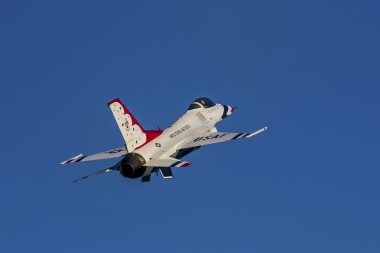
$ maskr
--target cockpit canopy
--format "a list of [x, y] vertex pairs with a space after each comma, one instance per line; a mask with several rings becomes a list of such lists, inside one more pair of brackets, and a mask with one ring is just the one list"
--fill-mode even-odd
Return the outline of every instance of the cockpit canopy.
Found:
[[196, 99], [196, 100], [192, 102], [192, 103], [188, 108], [188, 110], [190, 110], [202, 108], [208, 108], [212, 107], [216, 105], [211, 99], [203, 97], [203, 98]]

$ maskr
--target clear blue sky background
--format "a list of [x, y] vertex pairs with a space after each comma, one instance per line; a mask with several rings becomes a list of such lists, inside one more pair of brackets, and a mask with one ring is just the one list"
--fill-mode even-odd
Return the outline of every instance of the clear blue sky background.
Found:
[[[379, 115], [380, 73], [379, 68], [380, 22], [378, 1], [172, 1], [0, 1], [1, 168], [0, 185], [0, 252], [313, 252], [380, 252]], [[149, 184], [124, 179], [117, 173], [98, 176], [79, 183], [71, 183], [74, 179], [117, 162], [113, 160], [62, 166], [58, 162], [78, 153], [91, 153], [123, 145], [123, 140], [106, 103], [116, 97], [120, 97], [146, 128], [166, 127], [182, 114], [191, 101], [205, 95], [219, 102], [238, 106], [236, 113], [218, 126], [221, 131], [251, 131], [267, 125], [271, 129], [251, 140], [241, 140], [203, 148], [185, 159], [193, 163], [191, 167], [175, 170], [175, 179], [165, 181], [155, 175]]]

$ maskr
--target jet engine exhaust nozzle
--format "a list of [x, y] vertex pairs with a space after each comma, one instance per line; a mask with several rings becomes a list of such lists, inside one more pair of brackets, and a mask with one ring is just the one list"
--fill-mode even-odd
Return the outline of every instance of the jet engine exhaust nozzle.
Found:
[[128, 178], [137, 178], [142, 176], [145, 172], [146, 168], [143, 166], [146, 162], [144, 158], [139, 154], [135, 153], [130, 153], [125, 156], [121, 162], [119, 169], [121, 175]]

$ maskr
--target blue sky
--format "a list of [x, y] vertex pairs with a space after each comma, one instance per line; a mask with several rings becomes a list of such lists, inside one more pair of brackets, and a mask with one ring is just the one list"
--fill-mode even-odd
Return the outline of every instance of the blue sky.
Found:
[[[2, 173], [0, 179], [0, 252], [318, 252], [380, 252], [379, 126], [380, 41], [378, 7], [377, 1], [273, 1], [0, 1], [0, 92]], [[154, 176], [149, 184], [124, 179], [116, 173], [99, 176], [75, 184], [71, 180], [116, 163], [112, 160], [62, 166], [58, 162], [78, 153], [92, 153], [123, 145], [123, 140], [106, 103], [116, 97], [121, 98], [145, 128], [166, 127], [182, 114], [191, 101], [205, 95], [219, 102], [238, 106], [236, 113], [218, 125], [220, 131], [245, 132], [268, 126], [269, 130], [255, 138], [206, 147], [185, 158], [193, 163], [190, 167], [174, 170], [175, 179], [168, 181]]]

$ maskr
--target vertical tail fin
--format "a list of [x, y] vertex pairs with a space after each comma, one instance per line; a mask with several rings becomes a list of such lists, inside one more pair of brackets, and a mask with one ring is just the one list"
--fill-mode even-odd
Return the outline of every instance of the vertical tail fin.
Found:
[[147, 136], [144, 129], [140, 124], [125, 106], [121, 101], [121, 100], [117, 98], [108, 103], [108, 105], [110, 108], [117, 123], [123, 137], [125, 141], [127, 150], [128, 152], [132, 152], [132, 151], [146, 143], [147, 139]]

